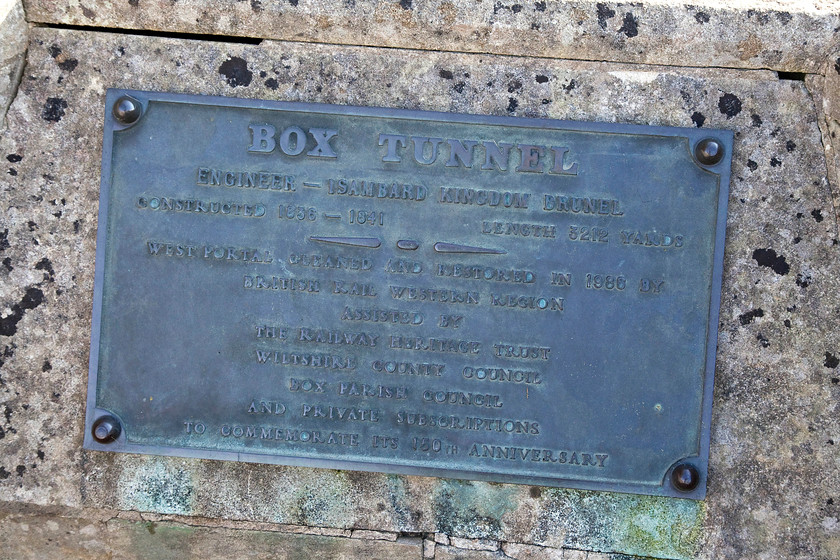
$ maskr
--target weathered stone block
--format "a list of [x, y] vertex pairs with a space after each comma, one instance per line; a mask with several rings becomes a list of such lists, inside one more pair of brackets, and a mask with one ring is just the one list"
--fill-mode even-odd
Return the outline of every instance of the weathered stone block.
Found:
[[315, 557], [349, 560], [364, 558], [383, 560], [422, 558], [421, 546], [415, 541], [386, 542], [357, 539], [272, 532], [199, 527], [169, 522], [139, 522], [113, 518], [108, 520], [65, 517], [54, 515], [28, 515], [0, 513], [0, 560], [18, 560], [64, 558], [99, 560], [106, 558], [130, 560], [166, 560], [180, 558], [246, 558], [256, 560], [302, 560]]
[[29, 20], [37, 22], [223, 35], [321, 43], [379, 46], [436, 51], [456, 51], [569, 59], [708, 67], [763, 68], [799, 72], [816, 72], [831, 45], [836, 45], [835, 29], [840, 25], [840, 10], [835, 0], [817, 2], [751, 0], [723, 5], [710, 2], [690, 3], [626, 3], [579, 1], [498, 2], [493, 0], [360, 0], [338, 3], [328, 1], [252, 2], [185, 0], [171, 3], [136, 1], [98, 4], [49, 0], [25, 0]]
[[[0, 208], [0, 489], [0, 501], [78, 507], [315, 527], [336, 535], [352, 535], [351, 530], [445, 534], [455, 538], [487, 540], [665, 558], [838, 558], [837, 512], [840, 336], [836, 328], [839, 305], [837, 225], [819, 123], [823, 117], [804, 81], [781, 79], [773, 72], [603, 63], [268, 41], [253, 45], [45, 28], [32, 29], [26, 71], [7, 116], [8, 127], [0, 136]], [[719, 339], [708, 497], [704, 502], [452, 480], [161, 457], [119, 455], [81, 450], [93, 280], [104, 92], [113, 87], [299, 101], [384, 106], [456, 112], [733, 129], [735, 138]], [[438, 540], [435, 557], [464, 553]], [[77, 544], [87, 542], [81, 526], [73, 530]], [[386, 547], [403, 543], [350, 539]], [[202, 547], [207, 530], [189, 546]], [[471, 551], [475, 554], [502, 555], [497, 551]]]

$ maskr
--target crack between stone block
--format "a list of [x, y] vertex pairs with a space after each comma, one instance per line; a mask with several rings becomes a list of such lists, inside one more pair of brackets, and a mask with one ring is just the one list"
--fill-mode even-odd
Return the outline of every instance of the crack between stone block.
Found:
[[746, 72], [772, 72], [786, 76], [797, 76], [793, 79], [802, 80], [805, 76], [818, 75], [818, 73], [795, 70], [783, 70], [767, 67], [703, 66], [681, 65], [658, 62], [639, 62], [610, 59], [558, 57], [530, 54], [525, 55], [477, 50], [448, 50], [417, 47], [395, 46], [355, 43], [335, 43], [306, 39], [282, 39], [195, 33], [175, 32], [129, 28], [122, 28], [38, 22], [31, 22], [32, 27], [62, 30], [69, 30], [178, 39], [252, 45], [259, 45], [265, 41], [281, 43], [304, 43], [325, 46], [378, 49], [422, 53], [433, 52], [443, 54], [525, 58], [537, 60], [578, 62], [596, 64], [617, 64], [631, 66], [668, 68], [696, 70], [716, 70]]
[[260, 38], [256, 38], [235, 36], [177, 32], [173, 32], [126, 28], [117, 28], [94, 26], [32, 22], [32, 27], [52, 29], [78, 31], [98, 33], [108, 33], [126, 35], [144, 36], [190, 40], [257, 45], [264, 41]]

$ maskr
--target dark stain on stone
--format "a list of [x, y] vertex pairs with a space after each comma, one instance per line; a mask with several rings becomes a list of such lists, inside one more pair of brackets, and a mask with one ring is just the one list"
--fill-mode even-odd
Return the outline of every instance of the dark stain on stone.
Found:
[[239, 57], [229, 57], [226, 61], [221, 64], [218, 71], [221, 75], [225, 77], [227, 84], [231, 87], [247, 87], [251, 82], [253, 74], [247, 67], [247, 61]]
[[763, 317], [764, 315], [763, 309], [757, 308], [739, 315], [739, 321], [741, 325], [747, 325], [754, 322], [757, 317]]
[[755, 171], [758, 167], [758, 163], [752, 160], [748, 160], [747, 162], [747, 166], [751, 171]]
[[35, 265], [35, 269], [44, 271], [44, 281], [54, 282], [54, 270], [52, 266], [51, 261], [45, 257]]
[[513, 93], [522, 89], [522, 83], [518, 80], [513, 80], [509, 83], [508, 87], [508, 91], [509, 93]]
[[260, 0], [250, 0], [250, 4], [252, 11], [253, 11], [257, 13], [261, 12], [263, 9], [262, 4]]
[[289, 0], [289, 4], [294, 7], [297, 7], [298, 5], [298, 0]]
[[13, 168], [9, 168], [7, 172], [7, 174], [11, 175], [12, 176], [17, 176], [17, 170]]
[[7, 154], [6, 159], [11, 163], [16, 163], [20, 162], [23, 158], [24, 157], [18, 154]]
[[52, 52], [50, 53], [56, 61], [59, 68], [63, 70], [68, 72], [72, 72], [78, 65], [78, 60], [74, 58], [67, 57], [61, 53], [61, 49], [57, 47], [50, 47], [58, 50], [58, 54], [53, 55]]
[[134, 7], [137, 7], [139, 4], [139, 0], [128, 0], [128, 4]]
[[731, 118], [740, 113], [742, 106], [740, 99], [732, 93], [727, 93], [720, 97], [718, 106], [721, 113], [727, 116], [727, 118]]
[[9, 257], [5, 257], [2, 262], [3, 266], [7, 269], [8, 272], [11, 272], [14, 268], [11, 263], [11, 258]]
[[544, 1], [534, 2], [535, 10], [539, 12], [544, 12], [546, 9], [546, 2]]
[[80, 5], [81, 9], [84, 16], [91, 20], [95, 20], [95, 12], [92, 10], [81, 4]]
[[44, 299], [43, 291], [35, 287], [29, 287], [26, 291], [22, 300], [11, 307], [11, 313], [5, 317], [0, 317], [0, 335], [5, 336], [13, 336], [17, 331], [17, 325], [26, 311], [34, 309], [43, 303]]
[[0, 234], [0, 252], [10, 247], [8, 240], [8, 230], [6, 227]]
[[465, 82], [457, 82], [453, 87], [454, 90], [458, 93], [463, 93], [464, 89], [466, 85]]
[[701, 11], [696, 13], [694, 17], [696, 21], [700, 24], [704, 24], [709, 22], [710, 19], [708, 14], [704, 12]]
[[549, 81], [549, 80], [548, 76], [539, 74], [541, 75], [536, 75], [535, 79], [537, 83], [545, 83]]
[[4, 467], [0, 466], [0, 480], [4, 480], [9, 478], [10, 474]]
[[638, 19], [630, 12], [626, 12], [624, 18], [622, 27], [618, 31], [625, 34], [629, 39], [638, 35]]
[[757, 333], [756, 338], [759, 342], [762, 347], [766, 348], [770, 346], [770, 342], [769, 341], [762, 333]]
[[511, 10], [513, 13], [517, 13], [521, 12], [522, 8], [523, 7], [519, 4], [515, 4], [511, 6]]
[[796, 284], [803, 288], [807, 288], [813, 281], [811, 275], [803, 273], [798, 273], [795, 280]]
[[751, 116], [752, 122], [752, 126], [755, 127], [760, 127], [763, 123], [763, 121], [760, 116], [756, 114], [752, 114]]
[[770, 165], [773, 167], [779, 167], [782, 165], [782, 161], [775, 157], [772, 157], [770, 161]]
[[24, 465], [18, 465], [16, 468], [17, 475], [20, 477], [21, 477], [25, 474], [26, 468]]
[[821, 222], [825, 219], [824, 218], [820, 209], [815, 209], [811, 211], [811, 215], [816, 222]]
[[571, 79], [569, 83], [565, 86], [562, 88], [568, 93], [572, 91], [572, 90], [576, 88], [578, 84], [577, 84], [576, 80], [572, 79]]
[[605, 31], [607, 27], [607, 20], [613, 18], [616, 12], [608, 7], [606, 4], [600, 3], [596, 3], [597, 13], [597, 17], [599, 25]]
[[444, 79], [449, 79], [449, 80], [453, 79], [453, 74], [450, 70], [441, 69], [439, 72], [439, 76]]
[[783, 25], [787, 25], [792, 19], [792, 15], [788, 12], [782, 11], [780, 12], [775, 12], [775, 14], [777, 18]]
[[277, 90], [279, 88], [279, 84], [277, 80], [274, 78], [270, 78], [265, 81], [266, 88], [267, 87], [273, 90]]
[[797, 236], [793, 238], [793, 243], [796, 244], [800, 243], [802, 239], [800, 236]]
[[[410, 10], [412, 6], [412, 0], [400, 0], [399, 3], [400, 7], [406, 10]], [[295, 2], [298, 0], [294, 0]]]
[[540, 498], [542, 494], [542, 490], [541, 488], [536, 486], [532, 486], [529, 490], [529, 493], [532, 498], [536, 499]]
[[692, 123], [693, 121], [695, 125], [698, 128], [702, 127], [705, 121], [705, 117], [702, 113], [698, 112], [694, 112], [691, 116]]
[[510, 97], [509, 99], [509, 103], [507, 109], [508, 113], [513, 113], [516, 109], [518, 106], [518, 102], [514, 97]]
[[42, 368], [42, 372], [46, 372], [52, 370], [52, 368], [51, 364], [49, 360], [45, 360], [43, 363]]
[[265, 78], [267, 76], [267, 72], [265, 71], [260, 71], [259, 74], [260, 78]]
[[757, 17], [758, 21], [760, 25], [766, 25], [769, 21], [769, 13], [752, 9], [748, 9], [747, 14], [748, 18]]
[[796, 149], [796, 145], [794, 141], [790, 140], [789, 139], [786, 143], [786, 149], [789, 153], [794, 151]]
[[792, 327], [792, 324], [790, 320], [789, 319], [785, 319], [783, 322], [785, 327], [790, 328]]
[[36, 452], [37, 457], [42, 461], [45, 459], [45, 454], [43, 450], [39, 449]]
[[67, 102], [63, 99], [58, 97], [51, 97], [46, 100], [41, 115], [43, 119], [49, 122], [58, 122], [65, 114], [65, 110], [68, 106]]
[[545, 99], [545, 98], [541, 100], [541, 104], [546, 105], [551, 103], [551, 100], [549, 99]]
[[752, 258], [759, 264], [757, 265], [770, 268], [776, 273], [780, 275], [786, 275], [790, 269], [785, 257], [776, 253], [771, 247], [766, 249], [756, 249], [753, 251]]
[[826, 368], [835, 369], [840, 365], [840, 359], [834, 354], [829, 352], [825, 352], [824, 361], [824, 365]]

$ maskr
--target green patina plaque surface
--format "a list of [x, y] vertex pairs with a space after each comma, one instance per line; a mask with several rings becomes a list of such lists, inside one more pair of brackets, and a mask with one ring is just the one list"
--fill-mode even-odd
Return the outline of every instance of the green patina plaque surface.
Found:
[[[612, 125], [245, 100], [110, 90], [106, 109], [86, 442], [90, 449], [416, 474], [699, 498], [705, 494], [712, 384], [732, 135], [727, 131]], [[111, 107], [125, 94], [135, 101], [139, 117], [116, 119]], [[93, 437], [107, 416], [120, 430], [114, 442]], [[674, 468], [694, 473], [689, 490], [674, 485]], [[709, 138], [724, 156], [708, 153]]]

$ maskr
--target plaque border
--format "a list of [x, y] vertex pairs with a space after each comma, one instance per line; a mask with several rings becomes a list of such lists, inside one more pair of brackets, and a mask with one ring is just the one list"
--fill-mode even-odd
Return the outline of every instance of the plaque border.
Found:
[[[96, 244], [91, 336], [87, 397], [83, 448], [92, 450], [294, 466], [509, 483], [673, 497], [701, 500], [705, 498], [710, 448], [714, 379], [722, 282], [726, 227], [734, 136], [731, 130], [560, 120], [541, 118], [465, 114], [407, 109], [278, 101], [108, 88], [105, 99], [99, 205]], [[96, 407], [97, 378], [101, 330], [105, 248], [107, 238], [113, 150], [113, 133], [131, 126], [119, 123], [109, 109], [122, 95], [128, 95], [141, 103], [144, 112], [150, 102], [222, 106], [236, 108], [291, 111], [318, 114], [449, 122], [455, 123], [629, 135], [678, 137], [687, 139], [691, 151], [703, 139], [714, 137], [724, 147], [724, 157], [717, 164], [700, 168], [718, 176], [718, 187], [710, 297], [709, 303], [698, 449], [698, 454], [689, 457], [700, 473], [699, 485], [689, 492], [679, 491], [670, 483], [671, 469], [659, 485], [589, 479], [584, 480], [471, 471], [423, 466], [412, 466], [392, 462], [305, 458], [274, 453], [270, 454], [127, 443], [124, 432], [114, 441], [105, 445], [93, 439], [91, 428], [95, 419], [111, 412]]]

